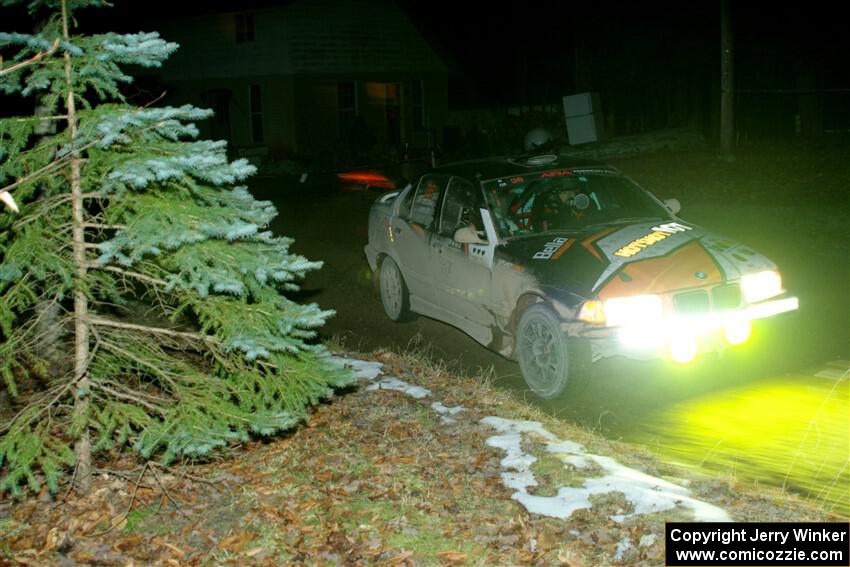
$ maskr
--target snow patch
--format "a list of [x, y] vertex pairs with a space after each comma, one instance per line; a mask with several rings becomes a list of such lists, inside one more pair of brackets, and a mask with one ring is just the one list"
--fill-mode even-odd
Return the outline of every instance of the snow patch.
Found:
[[643, 547], [647, 547], [651, 546], [656, 542], [657, 536], [654, 534], [648, 534], [641, 537], [639, 541], [639, 546]]
[[617, 543], [614, 558], [615, 561], [623, 561], [627, 553], [634, 548], [634, 547], [627, 535]]
[[562, 454], [581, 453], [585, 450], [584, 446], [578, 443], [570, 441], [560, 441], [553, 443], [548, 443], [544, 446], [546, 451], [551, 453]]
[[415, 398], [420, 399], [431, 395], [431, 391], [427, 389], [407, 383], [394, 377], [388, 377], [373, 383], [366, 388], [368, 391], [381, 390], [393, 390], [401, 392], [411, 396]]
[[383, 374], [383, 363], [335, 356], [332, 356], [328, 359], [334, 364], [351, 369], [357, 379], [370, 381]]
[[[510, 420], [494, 416], [482, 418], [481, 423], [489, 426], [500, 433], [485, 440], [488, 446], [500, 449], [506, 453], [501, 462], [503, 484], [515, 491], [512, 498], [518, 501], [530, 512], [563, 519], [570, 517], [575, 510], [592, 508], [590, 496], [615, 492], [620, 492], [632, 506], [633, 512], [610, 515], [610, 519], [620, 523], [632, 516], [669, 510], [678, 506], [690, 508], [696, 521], [732, 521], [728, 513], [720, 508], [691, 497], [688, 489], [621, 464], [612, 458], [588, 453], [581, 444], [560, 440], [538, 422], [530, 421]], [[538, 459], [522, 450], [523, 434], [545, 440], [544, 449], [559, 455], [562, 462], [581, 468], [587, 468], [592, 462], [603, 470], [603, 476], [585, 479], [582, 487], [560, 487], [556, 496], [540, 496], [529, 494], [527, 488], [538, 485], [530, 467]]]
[[[418, 399], [430, 396], [432, 391], [408, 383], [393, 377], [387, 377], [375, 382], [373, 381], [384, 374], [382, 362], [369, 361], [337, 356], [329, 356], [328, 360], [332, 363], [342, 367], [349, 368], [354, 374], [355, 378], [372, 382], [366, 389], [367, 391], [384, 390], [393, 390], [402, 392]], [[455, 408], [448, 408], [439, 403], [439, 405], [443, 412], [432, 405], [435, 409], [441, 413], [455, 414], [463, 409], [460, 405]]]
[[439, 402], [433, 402], [430, 407], [440, 414], [442, 423], [447, 424], [455, 423], [457, 421], [452, 416], [456, 415], [465, 409], [463, 406], [448, 407]]
[[430, 407], [441, 414], [455, 415], [460, 412], [464, 410], [463, 406], [448, 407], [444, 405], [440, 402], [433, 402]]

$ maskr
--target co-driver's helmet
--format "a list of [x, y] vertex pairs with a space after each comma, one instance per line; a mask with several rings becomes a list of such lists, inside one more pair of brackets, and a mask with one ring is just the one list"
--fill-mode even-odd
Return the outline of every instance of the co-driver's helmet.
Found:
[[552, 134], [548, 129], [540, 127], [532, 129], [526, 134], [524, 142], [525, 150], [530, 152], [540, 149], [547, 148], [555, 140]]

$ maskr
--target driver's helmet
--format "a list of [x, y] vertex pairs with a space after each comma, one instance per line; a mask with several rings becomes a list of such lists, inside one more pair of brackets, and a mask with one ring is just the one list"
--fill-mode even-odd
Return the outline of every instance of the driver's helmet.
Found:
[[526, 151], [533, 151], [549, 147], [554, 142], [554, 137], [548, 129], [540, 127], [532, 129], [526, 134], [524, 142], [524, 147]]

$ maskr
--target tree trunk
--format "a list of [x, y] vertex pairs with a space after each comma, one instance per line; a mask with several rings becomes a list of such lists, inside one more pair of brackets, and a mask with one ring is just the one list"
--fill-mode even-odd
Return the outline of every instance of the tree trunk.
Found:
[[[66, 51], [64, 55], [65, 77], [67, 88], [66, 111], [70, 145], [72, 149], [70, 161], [70, 184], [72, 200], [72, 223], [73, 255], [77, 270], [75, 281], [74, 304], [74, 328], [75, 338], [74, 361], [74, 421], [81, 424], [74, 448], [76, 460], [75, 489], [82, 494], [88, 492], [91, 486], [91, 444], [86, 423], [91, 385], [88, 374], [89, 352], [88, 304], [83, 288], [86, 277], [84, 219], [81, 180], [81, 162], [79, 152], [74, 148], [77, 134], [77, 120], [72, 79], [71, 55]], [[66, 41], [70, 41], [68, 27], [69, 15], [67, 7], [67, 0], [62, 0], [63, 35]]]
[[733, 160], [734, 123], [734, 64], [732, 31], [731, 27], [730, 4], [729, 0], [721, 0], [721, 124], [720, 129], [721, 155], [724, 159]]

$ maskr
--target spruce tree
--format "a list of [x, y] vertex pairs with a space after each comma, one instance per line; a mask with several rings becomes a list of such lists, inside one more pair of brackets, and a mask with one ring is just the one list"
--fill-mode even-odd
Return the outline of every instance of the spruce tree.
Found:
[[[331, 312], [287, 298], [304, 274], [321, 266], [289, 251], [291, 239], [274, 235], [266, 229], [277, 212], [269, 202], [256, 201], [241, 183], [256, 169], [244, 160], [228, 161], [225, 142], [200, 140], [194, 122], [211, 117], [210, 111], [193, 107], [135, 107], [126, 103], [120, 88], [131, 80], [122, 65], [158, 66], [178, 47], [153, 33], [73, 35], [78, 9], [109, 6], [104, 0], [0, 0], [1, 6], [25, 5], [33, 17], [46, 17], [37, 33], [0, 32], [1, 53], [15, 53], [0, 64], [0, 94], [36, 98], [43, 110], [31, 116], [0, 119], [0, 373], [16, 405], [16, 415], [0, 427], [0, 492], [22, 493], [26, 486], [37, 491], [43, 482], [55, 493], [63, 476], [72, 474], [77, 490], [88, 490], [94, 454], [131, 447], [146, 459], [202, 458], [216, 448], [253, 435], [271, 435], [290, 428], [306, 417], [307, 408], [350, 379], [330, 365], [320, 346], [309, 342]], [[67, 336], [67, 368], [49, 368], [39, 349], [43, 313], [60, 311], [58, 324]], [[43, 136], [45, 119], [56, 124], [56, 134]]]

